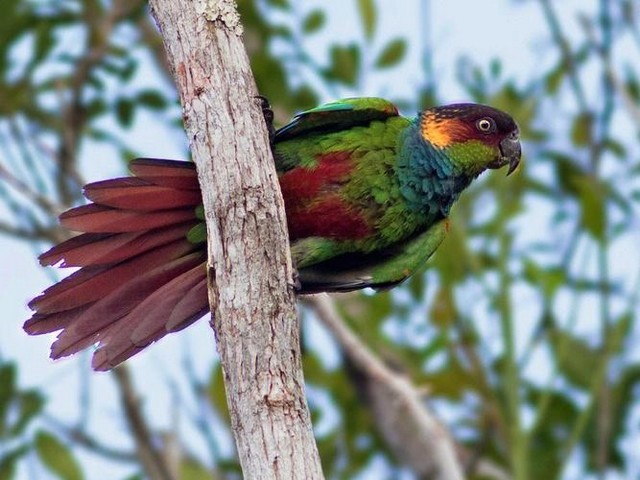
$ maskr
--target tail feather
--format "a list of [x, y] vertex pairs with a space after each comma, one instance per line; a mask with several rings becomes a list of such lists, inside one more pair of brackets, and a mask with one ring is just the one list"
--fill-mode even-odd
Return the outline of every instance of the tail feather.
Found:
[[165, 325], [166, 330], [170, 332], [175, 332], [185, 328], [198, 318], [202, 317], [209, 309], [207, 276], [205, 270], [202, 277], [197, 284], [188, 291], [184, 296], [174, 307]]
[[54, 313], [75, 308], [72, 306], [56, 306], [56, 299], [73, 289], [80, 287], [85, 283], [91, 282], [96, 277], [108, 270], [108, 267], [102, 266], [100, 267], [86, 267], [77, 271], [55, 284], [49, 287], [41, 294], [30, 301], [28, 307], [40, 314]]
[[195, 164], [188, 162], [172, 160], [165, 160], [142, 158], [131, 161], [129, 167], [132, 174], [152, 184], [179, 189], [200, 190]]
[[149, 212], [117, 209], [96, 204], [89, 204], [68, 210], [59, 217], [61, 225], [73, 231], [92, 233], [116, 233], [140, 231], [164, 227], [191, 220], [195, 217], [193, 208], [187, 208], [164, 210]]
[[138, 305], [131, 313], [131, 316], [137, 318], [136, 322], [132, 324], [133, 329], [128, 337], [133, 344], [145, 344], [147, 340], [159, 326], [161, 329], [166, 330], [167, 312], [172, 312], [175, 307], [180, 301], [193, 287], [197, 285], [201, 278], [203, 273], [206, 275], [206, 269], [201, 256], [201, 261], [192, 269], [180, 275], [164, 285]]
[[145, 349], [150, 344], [160, 339], [164, 336], [165, 332], [161, 332], [159, 331], [155, 337], [151, 339], [147, 345], [139, 346], [132, 345], [117, 354], [113, 354], [109, 358], [109, 351], [105, 349], [99, 349], [94, 353], [92, 361], [92, 368], [97, 371], [107, 371], [111, 369]]
[[84, 194], [86, 198], [98, 204], [119, 209], [128, 209], [136, 211], [153, 211], [180, 208], [189, 206], [194, 207], [202, 202], [199, 190], [178, 190], [174, 188], [155, 185], [144, 180], [134, 177], [128, 177], [102, 181], [89, 184], [84, 187]]
[[[52, 358], [67, 356], [82, 349], [98, 340], [102, 341], [101, 330], [112, 324], [119, 326], [118, 330], [127, 331], [131, 329], [121, 323], [121, 319], [146, 302], [153, 294], [190, 269], [195, 265], [201, 265], [205, 259], [201, 252], [195, 252], [162, 264], [124, 282], [116, 289], [87, 308], [82, 315], [76, 318], [58, 337], [52, 348]], [[133, 315], [130, 321], [136, 324], [140, 319]], [[84, 344], [89, 341], [88, 345]]]
[[76, 236], [52, 248], [40, 256], [40, 264], [49, 266], [59, 264], [60, 267], [77, 267], [118, 263], [181, 238], [186, 238], [186, 233], [198, 223], [192, 221], [161, 229], [156, 229], [143, 232], [130, 232], [110, 235], [106, 234], [87, 233]]
[[105, 351], [105, 355], [99, 364], [114, 366], [129, 357], [129, 353], [135, 353], [170, 332], [166, 328], [166, 312], [171, 312], [175, 306], [206, 273], [202, 256], [195, 267], [179, 275], [159, 288], [147, 297], [125, 316], [112, 325], [100, 340], [100, 347], [97, 352]]
[[31, 318], [27, 320], [23, 326], [23, 328], [29, 335], [39, 335], [54, 332], [66, 328], [71, 324], [83, 313], [85, 309], [84, 307], [74, 309], [50, 314], [45, 314], [35, 313]]
[[201, 198], [195, 166], [187, 162], [138, 158], [129, 164], [133, 177], [96, 182], [85, 186], [84, 195], [94, 203], [71, 209], [60, 216], [62, 226], [83, 233], [52, 248], [40, 257], [41, 264], [81, 268], [46, 290], [28, 304], [35, 313], [23, 326], [30, 335], [61, 331], [52, 347], [52, 359], [69, 355], [96, 343], [100, 345], [94, 356], [93, 364], [96, 369], [109, 369], [170, 332], [178, 330], [194, 322], [208, 310], [205, 243], [191, 243], [187, 233], [199, 223], [197, 216]]
[[103, 267], [85, 267], [46, 290], [42, 295], [31, 302], [30, 306], [41, 313], [54, 313], [86, 305], [104, 297], [145, 272], [192, 252], [197, 247], [181, 239], [162, 247], [148, 252], [116, 265]]

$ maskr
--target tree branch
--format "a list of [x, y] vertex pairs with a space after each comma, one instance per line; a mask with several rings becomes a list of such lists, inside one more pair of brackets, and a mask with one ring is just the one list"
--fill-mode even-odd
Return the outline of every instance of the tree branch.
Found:
[[[424, 393], [415, 388], [408, 378], [390, 368], [373, 353], [341, 320], [330, 297], [326, 295], [317, 295], [312, 297], [306, 297], [305, 301], [313, 308], [321, 322], [330, 330], [346, 356], [358, 372], [365, 377], [366, 389], [377, 425], [390, 448], [398, 458], [422, 478], [438, 480], [461, 480], [465, 478], [462, 465], [471, 455], [456, 446], [449, 432], [437, 419], [424, 402]], [[500, 468], [492, 463], [480, 459], [474, 462], [473, 473], [497, 479], [509, 479], [508, 475]]]
[[323, 478], [304, 393], [295, 298], [290, 285], [293, 272], [289, 256], [284, 209], [263, 117], [254, 98], [257, 91], [241, 36], [242, 29], [233, 0], [151, 0], [152, 13], [159, 26], [183, 106], [183, 116], [202, 189], [208, 237], [209, 296], [234, 434], [244, 477], [266, 479]]

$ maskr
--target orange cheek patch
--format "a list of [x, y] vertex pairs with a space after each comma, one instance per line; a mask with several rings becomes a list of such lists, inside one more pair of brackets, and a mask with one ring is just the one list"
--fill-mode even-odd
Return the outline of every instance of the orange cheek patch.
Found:
[[468, 139], [470, 133], [468, 126], [458, 119], [454, 118], [439, 118], [432, 114], [430, 115], [424, 115], [421, 122], [421, 133], [424, 139], [438, 149], [443, 149], [449, 146], [456, 141]]

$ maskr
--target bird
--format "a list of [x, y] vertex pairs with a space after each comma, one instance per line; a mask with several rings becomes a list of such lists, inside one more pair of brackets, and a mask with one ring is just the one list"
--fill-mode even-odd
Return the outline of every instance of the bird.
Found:
[[[377, 97], [344, 98], [301, 112], [280, 130], [273, 129], [273, 113], [266, 102], [262, 102], [286, 213], [292, 259], [297, 271], [297, 293], [344, 292], [366, 288], [385, 289], [398, 285], [421, 268], [447, 235], [449, 211], [466, 187], [485, 170], [507, 167], [507, 176], [517, 168], [521, 159], [520, 131], [512, 116], [484, 104], [462, 103], [427, 108], [413, 117], [402, 116], [393, 102]], [[92, 363], [94, 370], [109, 370], [166, 335], [189, 326], [209, 311], [206, 266], [206, 232], [200, 187], [194, 162], [139, 157], [129, 163], [130, 176], [87, 184], [82, 193], [91, 203], [70, 209], [59, 217], [62, 226], [79, 233], [39, 256], [42, 266], [77, 267], [75, 272], [50, 287], [29, 303], [33, 314], [23, 327], [31, 335], [59, 332], [50, 352], [53, 359], [67, 356], [97, 344]]]

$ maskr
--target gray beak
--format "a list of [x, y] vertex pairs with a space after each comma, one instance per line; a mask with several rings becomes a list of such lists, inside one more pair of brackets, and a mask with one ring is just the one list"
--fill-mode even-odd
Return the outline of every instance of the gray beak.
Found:
[[519, 131], [514, 131], [500, 142], [499, 147], [501, 153], [501, 157], [500, 161], [501, 165], [509, 165], [507, 176], [511, 174], [519, 165], [521, 158], [521, 147], [519, 139]]

